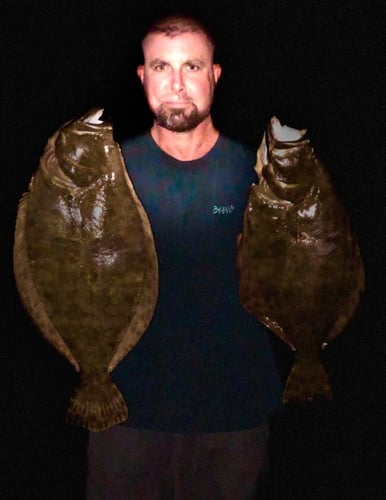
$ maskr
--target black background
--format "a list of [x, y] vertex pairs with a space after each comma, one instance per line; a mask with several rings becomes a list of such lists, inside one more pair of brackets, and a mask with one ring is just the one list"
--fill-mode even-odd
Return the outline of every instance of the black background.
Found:
[[[1, 241], [2, 367], [2, 459], [2, 498], [82, 499], [86, 468], [85, 455], [87, 432], [63, 423], [66, 406], [77, 378], [69, 364], [41, 338], [22, 309], [15, 287], [12, 268], [13, 233], [18, 201], [28, 186], [48, 137], [67, 119], [80, 115], [93, 105], [102, 105], [114, 122], [117, 141], [146, 129], [151, 121], [135, 71], [139, 55], [138, 38], [144, 23], [152, 17], [178, 9], [201, 16], [212, 27], [218, 42], [217, 56], [223, 67], [213, 112], [215, 123], [222, 131], [257, 148], [267, 121], [274, 114], [290, 126], [308, 129], [313, 146], [327, 166], [349, 212], [360, 242], [366, 270], [366, 291], [358, 311], [344, 333], [323, 354], [335, 396], [332, 403], [289, 406], [273, 419], [271, 451], [272, 471], [265, 490], [271, 499], [383, 499], [386, 490], [385, 437], [386, 411], [384, 317], [384, 147], [384, 92], [382, 52], [382, 8], [373, 2], [330, 1], [215, 1], [143, 3], [81, 0], [74, 1], [42, 0], [31, 3], [0, 1], [1, 92]], [[284, 380], [293, 359], [286, 345], [271, 337]]]

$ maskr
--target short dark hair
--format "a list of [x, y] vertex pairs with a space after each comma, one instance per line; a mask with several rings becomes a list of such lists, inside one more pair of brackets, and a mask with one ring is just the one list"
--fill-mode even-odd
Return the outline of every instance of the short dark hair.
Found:
[[163, 34], [168, 37], [172, 38], [184, 33], [200, 33], [205, 36], [212, 51], [214, 54], [215, 48], [215, 41], [212, 33], [209, 28], [196, 18], [192, 16], [183, 14], [174, 14], [163, 17], [152, 23], [146, 30], [142, 38], [142, 45], [147, 36], [154, 34]]

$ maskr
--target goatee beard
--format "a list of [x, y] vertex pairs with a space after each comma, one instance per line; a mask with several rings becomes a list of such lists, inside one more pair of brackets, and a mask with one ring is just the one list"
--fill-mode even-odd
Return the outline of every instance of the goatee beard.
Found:
[[166, 108], [162, 105], [156, 110], [155, 116], [157, 124], [171, 131], [178, 132], [186, 132], [195, 129], [203, 120], [209, 116], [209, 110], [203, 112], [199, 112], [196, 105], [192, 104], [192, 109], [189, 113], [183, 108]]

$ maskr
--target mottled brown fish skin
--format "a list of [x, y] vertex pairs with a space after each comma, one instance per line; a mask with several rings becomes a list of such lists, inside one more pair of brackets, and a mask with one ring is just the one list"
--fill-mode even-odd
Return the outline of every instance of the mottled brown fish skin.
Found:
[[128, 177], [119, 146], [114, 142], [111, 124], [93, 122], [90, 118], [95, 114], [95, 109], [82, 118], [66, 124], [50, 138], [37, 171], [19, 205], [15, 232], [14, 261], [15, 278], [23, 304], [45, 338], [80, 371], [81, 384], [70, 401], [67, 417], [69, 423], [80, 425], [94, 431], [101, 431], [126, 420], [128, 415], [127, 406], [117, 387], [112, 382], [109, 373], [136, 344], [146, 329], [153, 315], [158, 293], [158, 268], [153, 236], [148, 219]]
[[357, 239], [352, 230], [347, 212], [335, 193], [329, 176], [324, 166], [317, 158], [309, 142], [302, 137], [296, 141], [281, 142], [273, 137], [273, 118], [261, 147], [266, 149], [266, 164], [256, 168], [260, 177], [259, 185], [252, 185], [244, 219], [242, 241], [240, 248], [240, 303], [291, 347], [296, 353], [293, 367], [288, 377], [282, 402], [330, 399], [332, 395], [329, 380], [321, 361], [322, 345], [331, 341], [342, 332], [354, 313], [364, 287], [364, 271]]

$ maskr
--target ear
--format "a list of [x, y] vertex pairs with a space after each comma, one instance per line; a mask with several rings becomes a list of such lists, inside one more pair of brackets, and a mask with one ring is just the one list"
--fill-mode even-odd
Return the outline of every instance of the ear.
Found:
[[218, 81], [221, 75], [222, 71], [222, 69], [220, 65], [216, 63], [217, 64], [213, 64], [213, 69], [215, 84]]
[[137, 74], [140, 79], [143, 85], [144, 73], [144, 65], [139, 65], [137, 68]]

